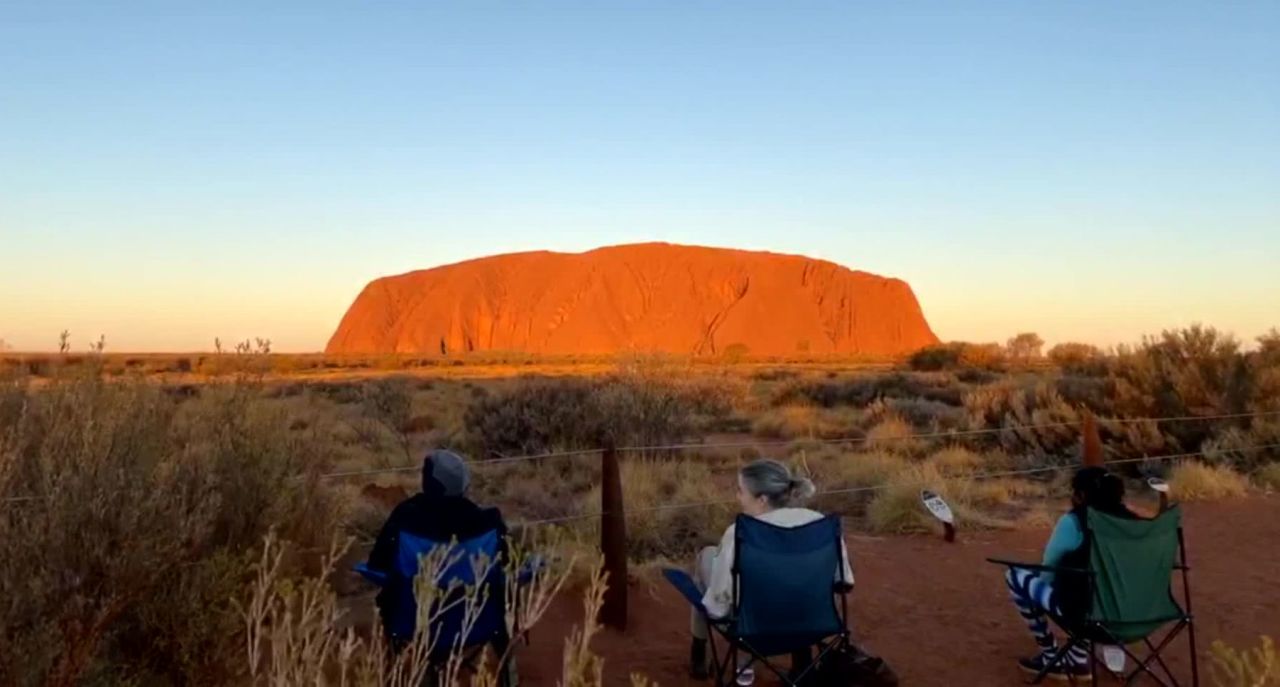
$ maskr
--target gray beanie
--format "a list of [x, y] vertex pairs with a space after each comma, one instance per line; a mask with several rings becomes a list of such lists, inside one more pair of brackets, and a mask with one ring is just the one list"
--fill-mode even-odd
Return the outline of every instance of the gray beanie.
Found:
[[423, 461], [422, 478], [423, 492], [429, 495], [456, 496], [463, 496], [469, 487], [470, 479], [469, 469], [463, 457], [451, 451], [439, 449], [428, 452]]

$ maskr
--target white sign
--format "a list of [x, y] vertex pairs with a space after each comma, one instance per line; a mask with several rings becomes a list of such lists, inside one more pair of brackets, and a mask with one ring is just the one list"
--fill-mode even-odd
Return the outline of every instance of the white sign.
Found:
[[954, 517], [952, 511], [947, 503], [936, 493], [930, 490], [921, 490], [921, 500], [932, 515], [940, 521], [946, 524], [954, 524]]

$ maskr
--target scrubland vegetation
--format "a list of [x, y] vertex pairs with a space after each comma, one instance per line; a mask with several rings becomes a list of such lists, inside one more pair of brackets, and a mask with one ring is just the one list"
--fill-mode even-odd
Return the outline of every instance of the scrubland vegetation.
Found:
[[[164, 358], [163, 372], [99, 353], [8, 357], [0, 392], [0, 684], [308, 683], [320, 672], [358, 685], [389, 681], [393, 667], [367, 631], [349, 634], [340, 613], [357, 587], [343, 570], [361, 555], [397, 497], [416, 489], [418, 460], [427, 447], [452, 447], [474, 458], [476, 500], [500, 505], [511, 523], [559, 521], [516, 531], [554, 541], [563, 561], [594, 549], [599, 505], [599, 458], [592, 452], [514, 461], [522, 456], [619, 447], [633, 561], [681, 560], [718, 535], [733, 510], [734, 470], [741, 462], [762, 455], [784, 458], [815, 477], [820, 508], [842, 513], [851, 528], [882, 533], [929, 531], [933, 526], [918, 505], [921, 487], [944, 494], [964, 527], [1002, 528], [1044, 524], [1059, 509], [1066, 467], [1077, 464], [1083, 416], [1096, 416], [1107, 458], [1127, 477], [1168, 476], [1178, 499], [1221, 498], [1280, 486], [1280, 335], [1273, 332], [1249, 349], [1213, 329], [1195, 327], [1106, 353], [1083, 344], [1061, 344], [1042, 354], [1037, 338], [1019, 336], [1005, 345], [949, 344], [921, 351], [899, 365], [749, 363], [717, 364], [666, 357], [628, 357], [578, 375], [518, 374], [479, 379], [407, 374], [399, 359], [382, 375], [345, 379], [315, 376], [258, 345], [206, 357]], [[571, 656], [589, 674], [596, 668], [585, 646]], [[319, 653], [275, 658], [289, 646]], [[1149, 458], [1187, 454], [1176, 462]]]

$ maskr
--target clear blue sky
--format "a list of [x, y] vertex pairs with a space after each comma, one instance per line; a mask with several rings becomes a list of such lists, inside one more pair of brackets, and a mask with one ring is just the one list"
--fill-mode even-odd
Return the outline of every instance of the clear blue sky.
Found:
[[946, 339], [995, 340], [1030, 329], [1050, 340], [1128, 341], [1165, 327], [1202, 320], [1249, 338], [1280, 322], [1280, 2], [675, 2], [585, 2], [136, 3], [40, 2], [0, 4], [0, 337], [17, 349], [49, 349], [66, 327], [78, 349], [105, 333], [109, 350], [207, 350], [215, 338], [271, 337], [284, 350], [321, 349], [349, 302], [369, 279], [491, 253], [545, 248], [571, 250], [650, 239], [809, 254], [911, 282], [935, 330]]

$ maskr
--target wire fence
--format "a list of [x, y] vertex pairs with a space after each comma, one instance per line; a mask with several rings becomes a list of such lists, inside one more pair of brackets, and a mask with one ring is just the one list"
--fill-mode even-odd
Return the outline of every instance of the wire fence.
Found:
[[[971, 474], [962, 476], [966, 480], [995, 479], [1076, 470], [1082, 466], [1073, 464]], [[916, 482], [877, 485], [817, 491], [812, 497], [843, 495], [874, 492], [893, 487], [923, 488], [932, 485], [932, 481], [921, 480]], [[736, 499], [719, 500], [661, 505], [636, 509], [628, 508], [624, 510], [626, 515], [736, 504]], [[514, 524], [513, 528], [540, 526], [598, 518], [605, 515], [604, 510], [578, 514], [525, 521]], [[1182, 453], [1105, 461], [1104, 466], [1140, 463], [1153, 463], [1192, 458], [1207, 455], [1204, 451]], [[1241, 452], [1280, 449], [1280, 443], [1267, 444], [1233, 448], [1232, 451]]]
[[[826, 445], [853, 445], [886, 442], [973, 437], [1015, 431], [1070, 428], [1080, 427], [1079, 422], [1063, 422], [1007, 425], [999, 427], [908, 434], [888, 437], [874, 438], [863, 435], [832, 438], [804, 438], [805, 442]], [[779, 439], [775, 440], [748, 440], [721, 442], [693, 442], [652, 445], [636, 445], [618, 447], [614, 450], [621, 454], [703, 449], [723, 449], [788, 446], [802, 439]], [[1280, 416], [1280, 411], [1262, 411], [1260, 412], [1205, 415], [1125, 418], [1098, 418], [1101, 425], [1209, 421]], [[605, 448], [593, 448], [548, 452], [514, 456], [503, 456], [472, 462], [479, 466], [501, 465], [555, 458], [576, 457], [603, 454]], [[332, 472], [321, 474], [322, 479], [421, 471], [421, 465], [411, 465]]]
[[[863, 436], [823, 439], [805, 439], [806, 442], [828, 445], [850, 445], [896, 441], [957, 438], [995, 434], [1011, 431], [1079, 427], [1079, 422], [1054, 422], [1056, 423], [1015, 424], [998, 427], [940, 432], [915, 433], [879, 438]], [[655, 445], [637, 445], [615, 448], [618, 453], [644, 453], [698, 449], [716, 449], [784, 446], [796, 443], [796, 439], [786, 440], [749, 440], [726, 442], [696, 442]], [[1100, 424], [1126, 424], [1212, 421], [1280, 416], [1280, 411], [1262, 411], [1258, 412], [1205, 415], [1099, 419]], [[556, 458], [580, 457], [605, 453], [605, 448], [591, 448], [513, 456], [502, 456], [481, 461], [472, 461], [472, 465], [483, 466], [509, 464]], [[328, 479], [421, 471], [421, 465], [412, 465], [328, 472], [320, 474], [319, 478]], [[1111, 461], [1106, 464], [1116, 464], [1203, 456], [1204, 451], [1169, 456], [1147, 457]], [[1016, 471], [1010, 474], [972, 475], [975, 479], [989, 477], [1054, 471], [1068, 468], [1034, 468], [1027, 471]], [[526, 524], [546, 524], [602, 515], [596, 514], [532, 521]], [[0, 503], [17, 503], [43, 499], [39, 496], [0, 497]], [[696, 504], [677, 504], [655, 508], [659, 511], [674, 508], [716, 505], [726, 502], [709, 502]], [[1274, 448], [1278, 445], [1238, 448], [1233, 450], [1257, 450]], [[853, 493], [848, 491], [820, 492], [814, 496], [838, 493]]]

